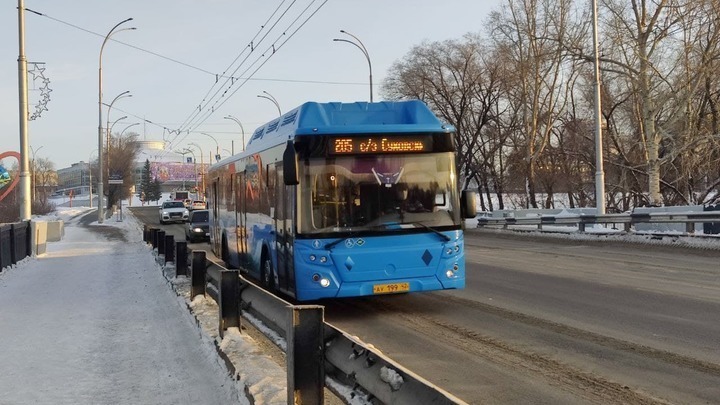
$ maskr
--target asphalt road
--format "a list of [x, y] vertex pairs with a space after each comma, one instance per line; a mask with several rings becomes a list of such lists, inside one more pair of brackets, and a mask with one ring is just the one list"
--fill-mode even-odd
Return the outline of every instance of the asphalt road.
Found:
[[[472, 404], [562, 404], [601, 403], [634, 404], [677, 403], [720, 403], [720, 251], [694, 250], [633, 244], [612, 244], [523, 237], [477, 230], [466, 232], [467, 284], [465, 290], [324, 301], [326, 321], [360, 337], [406, 367]], [[168, 224], [165, 228], [182, 227]]]
[[[147, 206], [145, 207], [131, 207], [129, 208], [137, 219], [146, 224], [160, 228], [166, 232], [166, 235], [173, 235], [175, 241], [186, 241], [185, 236], [185, 229], [186, 223], [173, 223], [162, 225], [159, 222], [159, 207], [155, 206]], [[192, 243], [187, 240], [188, 251], [193, 250], [205, 250], [207, 260], [216, 261], [218, 260], [212, 253], [208, 242], [202, 242]]]

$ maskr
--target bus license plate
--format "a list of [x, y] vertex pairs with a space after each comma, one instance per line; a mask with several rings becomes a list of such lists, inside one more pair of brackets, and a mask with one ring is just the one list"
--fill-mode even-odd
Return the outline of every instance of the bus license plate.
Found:
[[391, 293], [406, 292], [410, 290], [409, 283], [405, 282], [404, 283], [378, 284], [373, 286], [373, 294], [384, 294]]

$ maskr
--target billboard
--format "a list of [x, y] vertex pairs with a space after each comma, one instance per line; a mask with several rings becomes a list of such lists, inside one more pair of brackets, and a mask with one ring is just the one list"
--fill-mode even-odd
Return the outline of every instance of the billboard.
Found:
[[207, 165], [188, 163], [166, 162], [150, 162], [150, 168], [151, 178], [153, 179], [157, 178], [159, 182], [194, 182], [196, 179], [196, 169], [198, 178], [202, 175], [201, 174], [207, 171]]

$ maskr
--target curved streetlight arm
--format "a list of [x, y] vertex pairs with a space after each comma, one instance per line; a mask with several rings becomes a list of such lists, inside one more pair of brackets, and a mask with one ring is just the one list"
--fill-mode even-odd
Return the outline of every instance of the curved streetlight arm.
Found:
[[257, 97], [267, 99], [271, 101], [276, 107], [280, 116], [282, 115], [282, 113], [279, 105], [275, 99], [264, 95], [257, 95]]
[[335, 38], [333, 38], [333, 41], [338, 42], [345, 42], [351, 44], [359, 49], [364, 55], [368, 61], [370, 69], [371, 65], [369, 60], [369, 56], [367, 53], [366, 49], [357, 43], [353, 41], [345, 39]]
[[125, 127], [120, 133], [120, 137], [122, 137], [122, 135], [123, 135], [125, 131], [131, 127], [138, 125], [140, 124], [138, 123], [134, 123], [132, 124], [131, 124]]
[[132, 97], [132, 94], [128, 94], [131, 92], [127, 90], [117, 95], [107, 107], [108, 107], [106, 127], [109, 127], [109, 123], [110, 117], [109, 119], [110, 112], [113, 106], [116, 101], [122, 98], [128, 97]]
[[362, 48], [363, 52], [369, 60], [369, 53], [360, 39], [356, 36], [344, 30], [340, 30], [341, 33], [348, 35], [355, 39], [360, 45]]
[[209, 137], [215, 142], [216, 146], [216, 153], [219, 153], [219, 144], [215, 137], [207, 133], [201, 132], [200, 133]]
[[200, 151], [201, 159], [203, 154], [202, 148], [197, 144], [195, 143], [189, 143], [189, 145], [194, 146]]
[[228, 115], [223, 118], [232, 120], [237, 123], [240, 127], [242, 136], [242, 144], [243, 152], [245, 149], [245, 133], [244, 128], [242, 124], [239, 120], [239, 119], [231, 115]]
[[111, 133], [113, 128], [118, 122], [127, 118], [128, 118], [126, 115], [115, 120], [109, 127], [109, 133]]
[[369, 68], [369, 74], [370, 96], [370, 102], [373, 102], [373, 89], [372, 70], [372, 66], [370, 57], [367, 49], [362, 42], [358, 37], [344, 30], [340, 30], [341, 33], [348, 35], [353, 38], [356, 42], [344, 39], [334, 38], [333, 41], [340, 42], [346, 42], [351, 44], [355, 46], [363, 53], [367, 60]]

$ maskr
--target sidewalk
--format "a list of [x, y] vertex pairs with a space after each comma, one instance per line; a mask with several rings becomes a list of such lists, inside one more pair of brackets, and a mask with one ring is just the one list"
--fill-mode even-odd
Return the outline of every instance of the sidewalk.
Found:
[[[102, 225], [80, 223], [84, 213], [93, 214], [86, 208], [59, 210], [65, 222], [65, 235], [62, 241], [49, 243], [45, 254], [23, 260], [16, 266], [0, 272], [0, 404], [214, 404], [249, 403], [245, 392], [253, 393], [255, 403], [285, 403], [285, 392], [254, 386], [252, 380], [267, 378], [261, 372], [252, 378], [252, 365], [231, 377], [214, 348], [216, 336], [208, 334], [187, 308], [206, 304], [201, 296], [191, 303], [177, 293], [166, 279], [149, 246], [142, 242], [142, 230], [130, 214], [121, 223], [112, 218]], [[220, 344], [237, 346], [243, 353], [253, 350], [238, 331], [232, 331]]]

